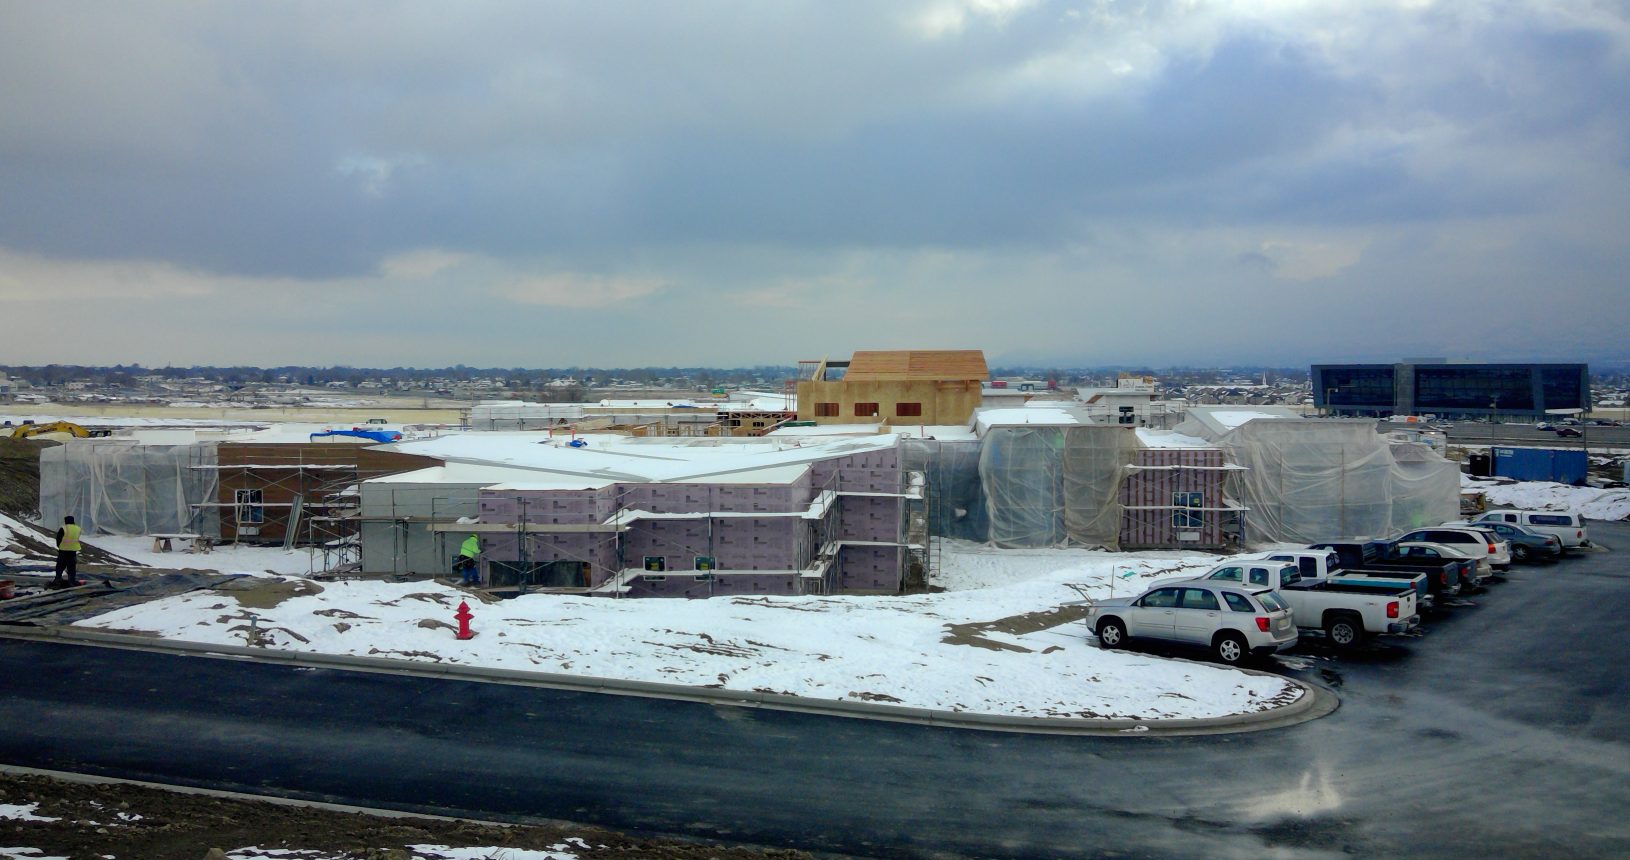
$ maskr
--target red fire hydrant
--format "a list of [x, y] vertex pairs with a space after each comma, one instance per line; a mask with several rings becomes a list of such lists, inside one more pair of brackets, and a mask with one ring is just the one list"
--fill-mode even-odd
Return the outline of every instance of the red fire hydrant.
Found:
[[459, 640], [468, 640], [474, 637], [475, 633], [470, 628], [470, 622], [473, 616], [466, 602], [461, 600], [458, 610], [454, 615], [458, 623], [458, 630], [455, 637]]

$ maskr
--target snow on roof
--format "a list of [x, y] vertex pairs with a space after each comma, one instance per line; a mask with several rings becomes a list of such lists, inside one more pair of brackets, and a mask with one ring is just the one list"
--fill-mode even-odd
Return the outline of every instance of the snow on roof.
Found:
[[1182, 449], [1186, 448], [1207, 449], [1214, 449], [1216, 446], [1204, 439], [1171, 431], [1165, 431], [1139, 427], [1136, 431], [1138, 440], [1144, 447], [1154, 449]]
[[1068, 426], [1084, 424], [1075, 414], [1063, 408], [1036, 408], [1013, 408], [979, 409], [975, 415], [977, 429], [981, 434], [992, 427], [1018, 425]]
[[1220, 424], [1230, 427], [1238, 427], [1252, 420], [1265, 419], [1298, 419], [1302, 416], [1287, 411], [1283, 413], [1271, 412], [1260, 410], [1229, 410], [1210, 413], [1212, 417]]
[[1217, 437], [1228, 433], [1252, 421], [1261, 419], [1278, 420], [1303, 420], [1301, 414], [1289, 408], [1266, 406], [1241, 408], [1237, 407], [1196, 406], [1186, 409], [1187, 422], [1197, 422], [1208, 436]]
[[[643, 438], [604, 434], [578, 434], [583, 447], [571, 447], [569, 437], [531, 433], [481, 432], [388, 444], [384, 449], [430, 457], [446, 461], [512, 467], [565, 476], [587, 477], [620, 482], [707, 482], [784, 483], [801, 474], [802, 467], [814, 461], [895, 447], [899, 441], [891, 433], [867, 437], [843, 436], [830, 438], [724, 437]], [[789, 466], [800, 467], [789, 472], [763, 472]]]
[[610, 485], [612, 481], [586, 477], [552, 478], [548, 474], [529, 469], [468, 463], [450, 463], [442, 466], [436, 466], [370, 479], [363, 483], [371, 485], [398, 484], [454, 484], [484, 486], [515, 483], [549, 483], [551, 489], [594, 489]]
[[911, 426], [890, 426], [888, 430], [902, 437], [917, 438], [929, 438], [944, 441], [972, 441], [978, 438], [972, 427], [968, 425], [927, 425]]
[[663, 400], [643, 399], [604, 399], [592, 404], [585, 404], [589, 408], [602, 408], [632, 410], [655, 410], [677, 408], [700, 409], [715, 409], [720, 402], [698, 402], [684, 397]]
[[719, 412], [747, 411], [774, 412], [796, 412], [796, 399], [777, 395], [773, 396], [766, 395], [743, 400], [734, 400], [714, 404]]
[[767, 435], [771, 437], [787, 437], [858, 436], [875, 435], [883, 432], [883, 425], [875, 423], [865, 424], [821, 424], [810, 426], [781, 426]]

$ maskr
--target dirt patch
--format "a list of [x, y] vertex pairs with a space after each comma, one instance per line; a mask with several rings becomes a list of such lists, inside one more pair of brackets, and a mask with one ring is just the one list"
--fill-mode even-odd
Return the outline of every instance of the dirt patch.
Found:
[[1071, 605], [989, 621], [945, 625], [947, 631], [941, 642], [948, 644], [966, 645], [1000, 651], [1014, 651], [1028, 653], [1030, 649], [984, 638], [981, 634], [988, 632], [998, 632], [1010, 635], [1023, 635], [1086, 619], [1088, 607], [1084, 605]]
[[290, 598], [320, 594], [324, 590], [322, 586], [308, 580], [294, 580], [245, 577], [220, 586], [217, 590], [230, 594], [243, 608], [266, 610], [274, 608]]
[[225, 850], [251, 846], [296, 851], [323, 852], [323, 856], [353, 858], [416, 857], [407, 845], [436, 844], [454, 847], [494, 847], [493, 857], [504, 857], [503, 849], [562, 850], [587, 860], [610, 857], [658, 860], [801, 860], [812, 856], [803, 852], [636, 838], [596, 828], [566, 824], [547, 826], [501, 826], [470, 822], [419, 818], [390, 818], [263, 802], [177, 793], [133, 785], [75, 783], [41, 777], [0, 773], [0, 804], [38, 804], [34, 815], [61, 820], [49, 822], [0, 820], [0, 845], [34, 847], [47, 856], [90, 858], [106, 856], [200, 860], [213, 848]]
[[10, 438], [11, 428], [0, 428], [0, 512], [20, 519], [37, 517], [39, 513], [39, 459], [41, 450], [61, 444], [55, 441], [25, 439], [21, 440]]

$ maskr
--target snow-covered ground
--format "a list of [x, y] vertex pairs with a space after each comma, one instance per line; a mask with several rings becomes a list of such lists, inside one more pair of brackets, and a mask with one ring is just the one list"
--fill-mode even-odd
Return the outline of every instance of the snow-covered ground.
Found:
[[[1079, 622], [1060, 624], [1048, 614], [1063, 602], [1139, 591], [1147, 581], [1212, 565], [1215, 557], [1148, 554], [1136, 556], [1069, 550], [1027, 551], [1005, 565], [1006, 552], [950, 541], [943, 556], [948, 592], [904, 597], [727, 597], [693, 600], [628, 600], [539, 594], [484, 604], [467, 592], [445, 584], [366, 581], [267, 583], [260, 589], [195, 592], [114, 611], [80, 623], [86, 627], [147, 631], [168, 638], [219, 644], [246, 644], [252, 612], [265, 647], [765, 692], [833, 700], [878, 702], [949, 711], [1022, 716], [1158, 719], [1223, 716], [1271, 708], [1299, 697], [1300, 689], [1281, 679], [1193, 662], [1098, 649]], [[473, 604], [475, 640], [454, 639], [455, 609], [465, 599]]]
[[152, 537], [98, 535], [85, 542], [141, 564], [162, 568], [191, 568], [217, 570], [223, 573], [278, 574], [308, 574], [312, 568], [310, 554], [307, 550], [225, 544], [216, 546], [208, 553], [194, 553], [187, 551], [187, 541], [172, 541], [172, 552], [154, 552]]
[[1605, 490], [1547, 482], [1518, 482], [1510, 483], [1498, 480], [1484, 480], [1462, 476], [1462, 488], [1483, 492], [1492, 507], [1507, 507], [1521, 509], [1569, 511], [1575, 512], [1587, 519], [1604, 520], [1630, 520], [1630, 489], [1617, 489]]

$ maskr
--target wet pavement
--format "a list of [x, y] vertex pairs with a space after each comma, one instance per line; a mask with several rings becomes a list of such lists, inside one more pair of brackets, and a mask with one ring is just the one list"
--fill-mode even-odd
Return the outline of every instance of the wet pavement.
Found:
[[1524, 569], [1426, 622], [1425, 634], [1338, 656], [1312, 637], [1270, 668], [1338, 690], [1342, 707], [1326, 718], [1287, 728], [1238, 735], [1104, 738], [1038, 736], [946, 729], [628, 697], [0, 640], [0, 762], [444, 814], [577, 820], [619, 829], [888, 857], [1037, 857], [1630, 856], [1630, 628], [1623, 609], [1630, 587], [1630, 524], [1592, 524], [1593, 538], [1628, 552], [1600, 552]]

